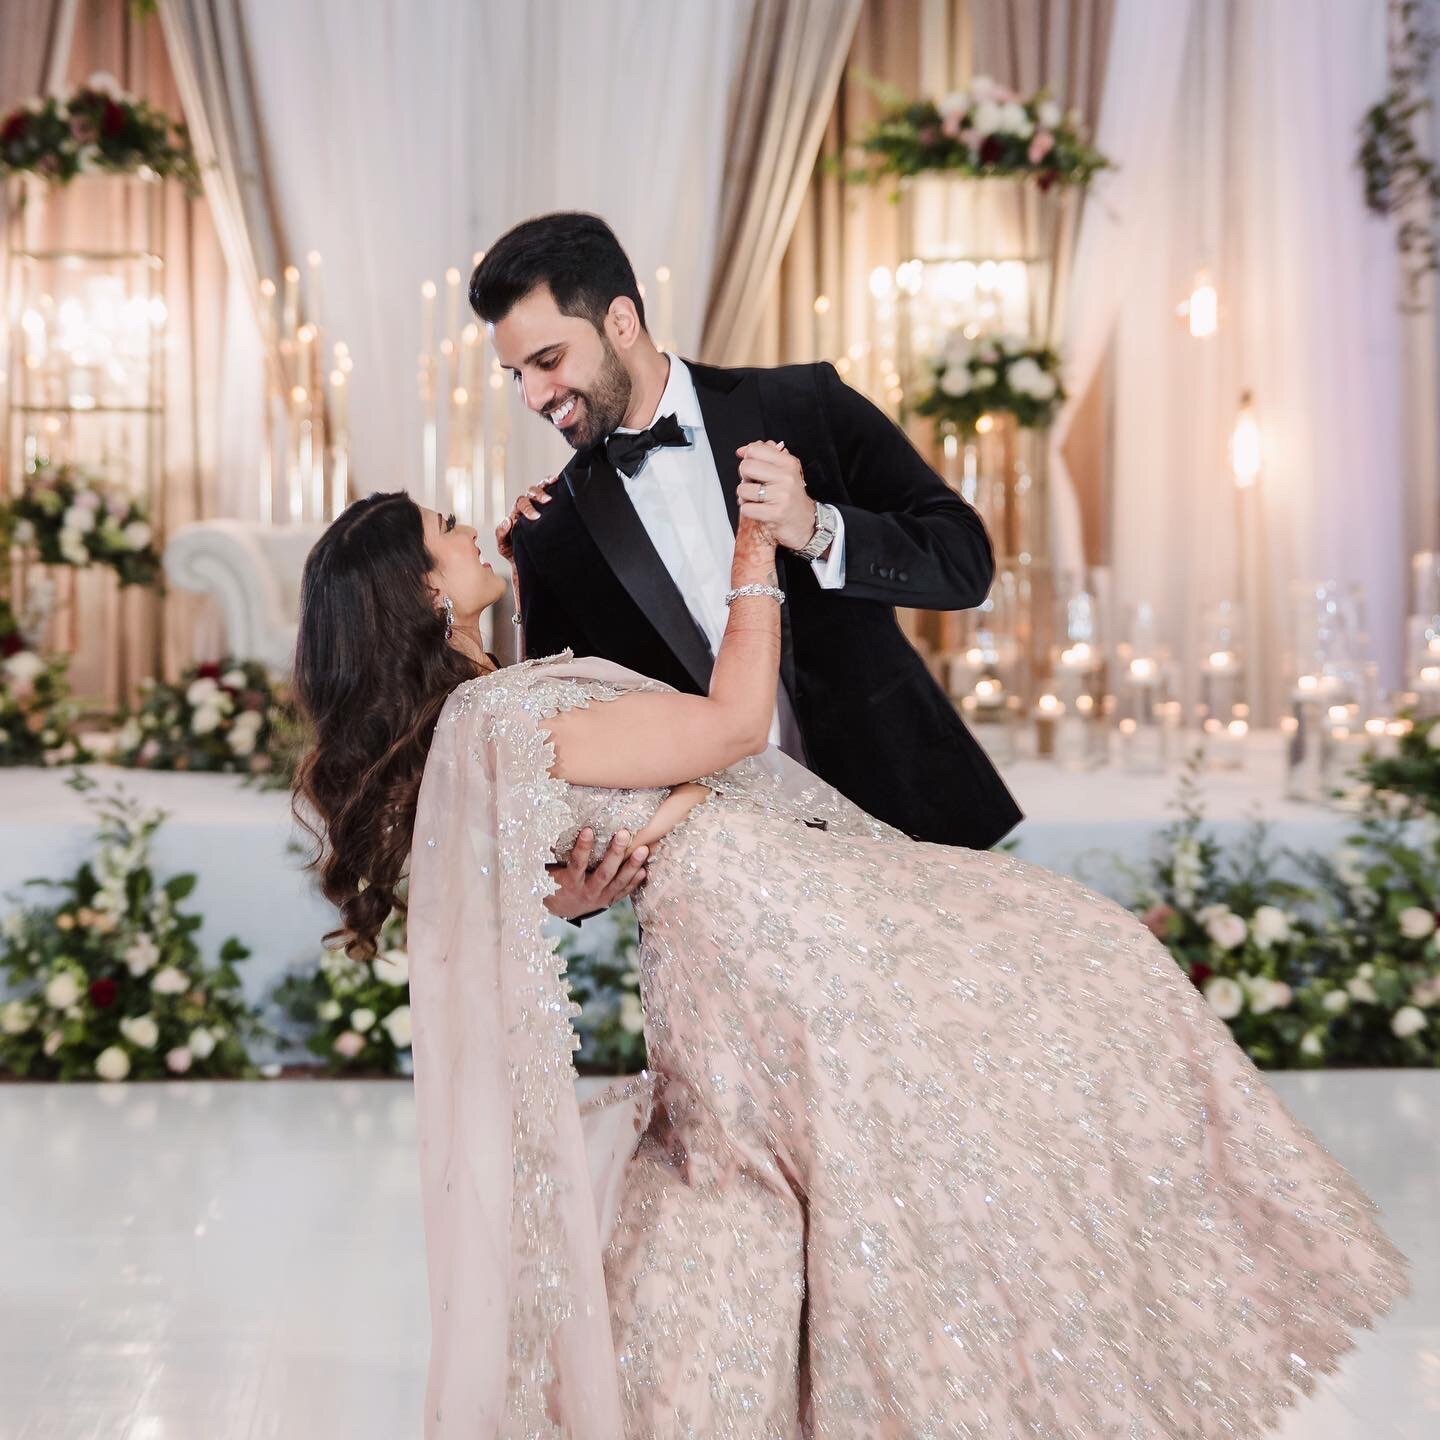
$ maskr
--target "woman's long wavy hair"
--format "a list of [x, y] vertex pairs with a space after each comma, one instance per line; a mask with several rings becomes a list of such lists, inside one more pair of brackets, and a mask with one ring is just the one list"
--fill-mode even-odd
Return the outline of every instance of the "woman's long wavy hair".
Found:
[[392, 908], [404, 908], [400, 888], [407, 863], [420, 784], [434, 729], [445, 701], [456, 686], [480, 673], [480, 667], [447, 643], [444, 620], [427, 577], [435, 564], [426, 547], [421, 511], [405, 492], [375, 493], [350, 505], [329, 527], [308, 556], [303, 570], [294, 679], [296, 696], [308, 719], [314, 744], [298, 768], [292, 798], [297, 819], [316, 837], [318, 849], [309, 866], [318, 873], [323, 894], [341, 909], [342, 926], [325, 938], [358, 959], [374, 955], [379, 933]]

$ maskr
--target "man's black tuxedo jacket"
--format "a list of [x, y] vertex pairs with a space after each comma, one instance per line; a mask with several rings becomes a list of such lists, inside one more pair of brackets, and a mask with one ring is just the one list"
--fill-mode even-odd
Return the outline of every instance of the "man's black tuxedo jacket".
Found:
[[[809, 768], [868, 812], [918, 839], [984, 849], [998, 842], [1022, 817], [1001, 779], [899, 628], [893, 607], [956, 609], [978, 606], [988, 595], [994, 572], [993, 551], [979, 515], [941, 481], [888, 418], [825, 364], [731, 370], [689, 365], [732, 525], [737, 523], [738, 447], [758, 440], [781, 441], [802, 463], [809, 494], [838, 508], [844, 518], [845, 585], [822, 591], [808, 562], [780, 549], [776, 558], [784, 591], [782, 677], [797, 717]], [[662, 563], [602, 446], [574, 456], [535, 521], [521, 521], [513, 534], [527, 656], [540, 657], [568, 648], [577, 654], [602, 657], [690, 693], [706, 693], [712, 665], [708, 643]]]

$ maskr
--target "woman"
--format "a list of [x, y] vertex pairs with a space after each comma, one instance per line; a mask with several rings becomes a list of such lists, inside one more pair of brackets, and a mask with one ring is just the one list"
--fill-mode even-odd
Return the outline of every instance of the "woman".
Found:
[[[1243, 1437], [1261, 1434], [1404, 1288], [1404, 1266], [1358, 1186], [1283, 1108], [1158, 942], [1127, 911], [1011, 856], [912, 843], [765, 747], [781, 651], [772, 539], [750, 518], [737, 533], [729, 621], [708, 697], [685, 696], [603, 662], [557, 657], [497, 670], [479, 642], [480, 614], [504, 592], [467, 528], [392, 493], [354, 503], [323, 537], [305, 566], [296, 680], [318, 738], [298, 788], [324, 827], [320, 873], [351, 954], [367, 956], [408, 872], [414, 1049], [432, 1328], [426, 1435], [578, 1437]], [[581, 1117], [572, 1088], [572, 1007], [544, 929], [547, 871], [582, 826], [629, 833], [650, 874], [637, 899], [649, 1074], [616, 1087]]]

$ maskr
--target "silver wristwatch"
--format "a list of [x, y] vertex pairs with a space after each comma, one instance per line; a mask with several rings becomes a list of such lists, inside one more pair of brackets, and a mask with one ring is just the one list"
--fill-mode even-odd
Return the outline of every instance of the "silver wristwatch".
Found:
[[809, 541], [802, 547], [792, 552], [799, 557], [812, 561], [821, 557], [832, 543], [838, 529], [839, 517], [834, 507], [826, 503], [817, 502], [815, 529]]

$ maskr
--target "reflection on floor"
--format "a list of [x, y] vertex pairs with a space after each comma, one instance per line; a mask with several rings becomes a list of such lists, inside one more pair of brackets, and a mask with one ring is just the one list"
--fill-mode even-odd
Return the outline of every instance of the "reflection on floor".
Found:
[[[427, 1332], [411, 1096], [406, 1083], [299, 1081], [249, 1084], [178, 1083], [129, 1087], [0, 1085], [0, 1440], [402, 1440], [417, 1434]], [[1440, 1432], [1440, 1073], [1407, 1071], [1272, 1076], [1291, 1107], [1360, 1178], [1385, 1211], [1387, 1228], [1415, 1265], [1415, 1292], [1360, 1347], [1320, 1396], [1289, 1415], [1282, 1440], [1430, 1440]]]

